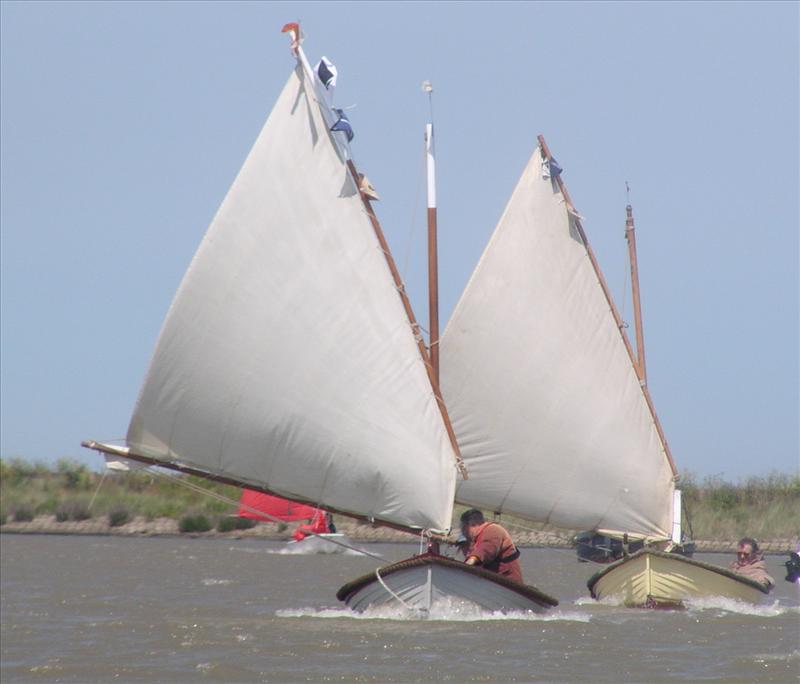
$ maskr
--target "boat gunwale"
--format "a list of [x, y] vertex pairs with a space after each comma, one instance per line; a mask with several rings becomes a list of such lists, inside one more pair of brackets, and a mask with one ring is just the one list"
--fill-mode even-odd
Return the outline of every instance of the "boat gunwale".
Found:
[[649, 554], [653, 556], [688, 564], [714, 573], [756, 589], [766, 595], [770, 594], [770, 588], [755, 580], [723, 567], [690, 558], [676, 553], [672, 553], [650, 549], [641, 549], [635, 553], [618, 560], [595, 573], [587, 580], [587, 585], [592, 597], [596, 599], [594, 588], [597, 582], [604, 576], [632, 559]]
[[[533, 586], [516, 582], [494, 572], [437, 554], [427, 552], [397, 562], [378, 569], [381, 578], [407, 569], [429, 565], [437, 565], [467, 573], [494, 583], [511, 590], [540, 605], [547, 608], [554, 607], [559, 604], [558, 600], [546, 594]], [[355, 593], [370, 583], [377, 581], [376, 572], [374, 571], [348, 582], [337, 591], [336, 596], [339, 600], [345, 602]]]

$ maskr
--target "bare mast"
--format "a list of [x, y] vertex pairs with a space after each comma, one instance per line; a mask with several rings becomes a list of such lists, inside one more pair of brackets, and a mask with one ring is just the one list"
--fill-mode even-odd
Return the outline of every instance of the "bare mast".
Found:
[[422, 83], [422, 90], [428, 93], [431, 112], [430, 121], [426, 126], [425, 132], [426, 154], [427, 188], [428, 263], [429, 317], [429, 351], [433, 373], [438, 386], [439, 383], [439, 323], [438, 300], [438, 258], [437, 235], [437, 217], [435, 175], [435, 159], [433, 135], [432, 96], [433, 89], [429, 80]]

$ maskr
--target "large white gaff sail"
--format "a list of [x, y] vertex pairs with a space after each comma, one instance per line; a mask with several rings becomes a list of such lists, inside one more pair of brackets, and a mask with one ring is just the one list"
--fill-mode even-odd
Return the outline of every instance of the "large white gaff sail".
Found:
[[451, 522], [457, 461], [416, 340], [382, 250], [339, 144], [329, 131], [309, 70], [298, 63], [195, 255], [168, 313], [126, 437], [131, 453], [184, 466], [331, 509], [415, 529], [448, 530]]
[[441, 386], [470, 478], [457, 486], [456, 501], [566, 528], [589, 529], [652, 539], [670, 538], [672, 514], [673, 472], [648, 403], [576, 222], [576, 218], [537, 146], [447, 326], [441, 342]]

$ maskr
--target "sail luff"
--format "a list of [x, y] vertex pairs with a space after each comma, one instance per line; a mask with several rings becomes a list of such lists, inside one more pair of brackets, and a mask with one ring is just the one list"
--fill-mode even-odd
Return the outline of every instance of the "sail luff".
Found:
[[[360, 196], [370, 221], [385, 257], [397, 290], [416, 340], [419, 351], [422, 358], [451, 444], [456, 458], [456, 465], [463, 479], [468, 479], [468, 472], [462, 459], [460, 450], [447, 408], [442, 396], [438, 380], [435, 373], [409, 298], [379, 221], [372, 206], [370, 198], [363, 192], [359, 192]], [[351, 175], [355, 179], [359, 179], [359, 174], [352, 159], [348, 159], [347, 165]]]
[[[465, 480], [468, 476], [467, 470], [461, 456], [459, 447], [446, 406], [441, 394], [438, 369], [438, 304], [436, 310], [436, 325], [437, 345], [429, 354], [421, 334], [410, 300], [377, 216], [371, 203], [371, 198], [362, 191], [359, 181], [361, 177], [350, 154], [346, 154], [348, 171], [354, 184], [359, 190], [360, 197], [385, 257], [417, 343], [431, 383], [431, 387], [435, 397], [451, 444], [454, 451], [457, 469]], [[309, 62], [301, 45], [297, 42], [299, 37], [299, 27], [292, 30], [297, 45], [292, 47], [296, 57], [313, 85], [318, 99], [317, 86]], [[433, 251], [436, 260], [434, 236]], [[429, 250], [430, 248], [430, 230], [429, 232]]]
[[[574, 224], [579, 233], [584, 244], [589, 258], [598, 278], [600, 284], [618, 328], [622, 339], [634, 367], [638, 367], [635, 353], [625, 330], [625, 325], [619, 312], [593, 250], [584, 230], [579, 216], [574, 212]], [[564, 182], [559, 173], [556, 177], [556, 182], [568, 206], [574, 211], [574, 206]], [[545, 160], [550, 161], [552, 157], [543, 135], [537, 137], [540, 144]]]
[[594, 529], [654, 540], [669, 538], [673, 476], [653, 415], [619, 328], [576, 221], [577, 214], [556, 180], [561, 171], [539, 145], [531, 156], [448, 323], [442, 339], [442, 385], [471, 480], [457, 487], [456, 502], [566, 529]]
[[628, 245], [630, 268], [631, 272], [632, 294], [636, 340], [637, 368], [640, 379], [645, 386], [647, 381], [643, 326], [641, 306], [635, 231], [631, 205], [626, 206], [626, 238]]
[[[632, 364], [638, 375], [640, 375], [639, 366], [634, 351], [625, 331], [623, 322], [615, 303], [600, 266], [583, 228], [579, 217], [575, 215], [575, 225], [583, 241], [589, 258], [618, 327], [621, 337], [630, 357]], [[641, 387], [648, 405], [665, 452], [666, 457], [674, 477], [677, 477], [677, 470], [662, 427], [646, 385]], [[569, 207], [574, 207], [564, 182], [559, 173], [556, 177], [556, 181]], [[539, 135], [537, 138], [541, 146], [542, 152], [547, 160], [551, 161], [552, 157], [543, 135]]]

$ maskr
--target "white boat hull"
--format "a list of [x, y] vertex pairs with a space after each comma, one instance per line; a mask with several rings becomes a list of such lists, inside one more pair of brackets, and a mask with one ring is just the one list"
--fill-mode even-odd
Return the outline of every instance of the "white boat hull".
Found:
[[287, 543], [286, 548], [287, 553], [308, 554], [330, 554], [343, 553], [349, 550], [352, 545], [348, 537], [341, 533], [327, 533], [323, 534], [310, 535], [301, 540], [293, 540]]
[[645, 549], [612, 564], [595, 574], [587, 583], [593, 599], [616, 599], [631, 607], [682, 607], [685, 601], [721, 597], [756, 604], [769, 592], [761, 584], [723, 568], [678, 555]]
[[556, 600], [533, 587], [513, 582], [494, 573], [434, 554], [424, 554], [376, 570], [381, 579], [373, 573], [348, 583], [339, 590], [336, 596], [355, 611], [362, 612], [370, 608], [401, 605], [413, 610], [427, 613], [436, 602], [444, 600], [461, 602], [474, 605], [486, 611], [499, 612], [533, 611], [540, 614], [558, 604]]

